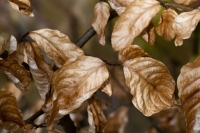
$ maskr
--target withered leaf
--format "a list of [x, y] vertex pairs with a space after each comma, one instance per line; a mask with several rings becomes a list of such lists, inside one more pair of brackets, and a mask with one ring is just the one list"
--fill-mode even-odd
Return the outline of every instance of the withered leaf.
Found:
[[[152, 57], [146, 57], [146, 53], [144, 51], [142, 55], [142, 50], [139, 46], [131, 45], [124, 49], [123, 51], [119, 52], [119, 56], [121, 56], [120, 60], [125, 63], [124, 64], [124, 72], [126, 83], [130, 90], [130, 92], [133, 96], [132, 102], [138, 110], [139, 110], [146, 116], [150, 116], [162, 110], [163, 109], [169, 108], [173, 104], [174, 98], [173, 94], [174, 94], [175, 85], [174, 81], [169, 72], [166, 66], [161, 62], [151, 58]], [[139, 48], [141, 52], [134, 52], [137, 50], [139, 51]]]
[[0, 60], [0, 68], [8, 77], [16, 86], [19, 89], [24, 93], [25, 93], [29, 90], [27, 88], [31, 80], [30, 75], [30, 74], [23, 66], [19, 65], [17, 61], [12, 59], [10, 60]]
[[138, 36], [149, 24], [151, 20], [157, 13], [160, 9], [161, 7], [159, 2], [155, 0], [150, 0], [152, 1], [146, 0], [136, 0], [132, 2], [121, 15], [116, 22], [114, 27], [111, 40], [112, 42], [112, 46], [115, 51], [118, 51], [126, 47], [127, 46], [131, 45], [131, 44], [136, 36]]
[[29, 36], [33, 39], [40, 48], [44, 50], [44, 51], [47, 55], [49, 57], [55, 62], [56, 66], [60, 68], [60, 67], [66, 63], [71, 63], [75, 61], [78, 57], [84, 55], [83, 50], [81, 49], [70, 41], [69, 37], [65, 35], [59, 31], [50, 29], [43, 29], [39, 30], [30, 32]]
[[189, 63], [185, 65], [181, 68], [181, 73], [178, 78], [177, 83], [178, 88], [179, 92], [179, 97], [181, 101], [182, 105], [182, 110], [184, 114], [186, 121], [187, 129], [187, 133], [196, 133], [200, 132], [199, 124], [200, 120], [200, 103], [199, 105], [200, 100], [199, 96], [200, 88], [200, 58], [199, 56], [196, 60], [196, 61]]
[[50, 89], [51, 82], [53, 74], [53, 71], [50, 65], [45, 62], [42, 54], [39, 49], [39, 48], [35, 43], [25, 42], [25, 45], [28, 58], [28, 64], [30, 68], [30, 71], [32, 75], [35, 82], [37, 88], [42, 99], [45, 99], [47, 93]]
[[197, 25], [200, 20], [200, 11], [199, 9], [195, 9], [195, 10], [188, 12], [184, 12], [178, 15], [175, 19], [173, 25], [173, 27], [175, 31], [177, 36], [176, 35], [175, 44], [177, 46], [181, 46], [183, 42], [183, 39], [188, 39], [191, 35], [192, 33], [195, 29]]
[[121, 107], [115, 112], [111, 114], [108, 118], [108, 122], [106, 127], [104, 133], [125, 133], [125, 127], [128, 122], [128, 108], [124, 106]]
[[15, 8], [16, 11], [20, 11], [19, 12], [30, 17], [33, 17], [35, 15], [31, 12], [33, 12], [33, 9], [32, 8], [29, 0], [8, 0], [8, 1], [14, 10]]
[[178, 15], [174, 10], [169, 8], [169, 9], [163, 11], [162, 15], [161, 16], [160, 21], [156, 29], [156, 30], [158, 34], [158, 35], [162, 36], [165, 40], [170, 41], [174, 38], [176, 34], [172, 26], [174, 22], [174, 20]]
[[103, 133], [104, 131], [105, 125], [106, 127], [107, 122], [106, 118], [101, 107], [102, 105], [100, 104], [102, 104], [101, 100], [97, 95], [93, 95], [89, 100], [89, 104], [87, 110], [88, 114], [88, 118], [89, 126], [88, 133]]
[[102, 45], [105, 45], [106, 41], [105, 43], [105, 30], [108, 20], [108, 19], [110, 15], [110, 7], [108, 3], [104, 2], [99, 2], [95, 5], [94, 10], [94, 19], [92, 23], [92, 25], [94, 29], [97, 33], [99, 39], [99, 43]]
[[145, 28], [141, 34], [143, 39], [151, 45], [154, 45], [155, 41], [155, 37], [154, 26], [151, 22], [148, 27], [146, 29]]
[[197, 1], [198, 0], [174, 0], [175, 3], [186, 5], [189, 5]]
[[2, 127], [11, 132], [15, 132], [21, 130], [21, 129], [24, 125], [24, 123], [22, 117], [23, 116], [21, 112], [18, 107], [15, 96], [10, 92], [7, 90], [0, 90], [0, 121], [0, 125], [2, 125]]
[[69, 64], [67, 63], [64, 65], [57, 71], [54, 74], [52, 82], [52, 89], [53, 91], [52, 98], [54, 95], [55, 99], [52, 104], [54, 108], [52, 108], [47, 116], [48, 125], [47, 129], [50, 130], [54, 126], [55, 122], [61, 118], [65, 115], [70, 113], [81, 106], [83, 102], [90, 98], [102, 85], [109, 77], [109, 75], [108, 71], [104, 62], [97, 58], [92, 57], [88, 56], [82, 56], [77, 59], [74, 63]]
[[15, 37], [13, 36], [11, 36], [9, 45], [8, 46], [8, 50], [9, 54], [10, 54], [17, 50], [17, 41]]

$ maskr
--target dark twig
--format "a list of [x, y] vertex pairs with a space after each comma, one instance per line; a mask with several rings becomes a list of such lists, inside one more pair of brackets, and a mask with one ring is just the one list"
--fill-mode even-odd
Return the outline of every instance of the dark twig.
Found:
[[123, 64], [120, 62], [109, 62], [105, 60], [102, 59], [102, 61], [106, 63], [107, 65], [112, 66], [121, 66]]
[[19, 42], [23, 42], [25, 38], [29, 35], [29, 32], [28, 32], [23, 35], [21, 37], [19, 41]]
[[40, 110], [33, 115], [31, 117], [26, 120], [25, 119], [25, 123], [31, 123], [35, 120], [40, 116], [45, 113], [44, 112], [41, 108]]

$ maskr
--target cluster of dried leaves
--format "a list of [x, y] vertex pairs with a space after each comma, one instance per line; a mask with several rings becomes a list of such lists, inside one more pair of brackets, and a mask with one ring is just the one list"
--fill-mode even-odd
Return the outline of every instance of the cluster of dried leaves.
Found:
[[[45, 102], [42, 108], [46, 115], [47, 130], [51, 133], [61, 132], [53, 128], [59, 120], [65, 115], [82, 110], [85, 104], [87, 105], [89, 127], [88, 132], [92, 133], [95, 132], [99, 133], [104, 132], [119, 132], [119, 130], [124, 129], [124, 125], [120, 123], [120, 129], [116, 128], [115, 129], [109, 128], [109, 123], [106, 121], [112, 121], [112, 117], [107, 119], [103, 112], [102, 106], [107, 106], [107, 103], [98, 97], [95, 93], [99, 90], [111, 96], [113, 91], [110, 84], [109, 79], [110, 75], [105, 62], [98, 58], [86, 56], [82, 50], [70, 41], [69, 37], [59, 31], [50, 29], [43, 29], [32, 31], [28, 34], [34, 42], [28, 41], [18, 41], [12, 36], [9, 44], [5, 41], [0, 47], [0, 55], [8, 50], [8, 57], [0, 60], [0, 68], [23, 93], [27, 93], [29, 84], [32, 76], [41, 97]], [[98, 2], [94, 8], [95, 17], [92, 25], [98, 35], [100, 44], [105, 45], [105, 30], [110, 14], [110, 6], [118, 13], [119, 17], [116, 22], [111, 36], [112, 46], [115, 51], [119, 51], [118, 58], [121, 62], [126, 84], [130, 92], [133, 96], [132, 102], [136, 108], [146, 116], [150, 116], [159, 112], [164, 109], [168, 109], [177, 103], [174, 97], [175, 83], [166, 66], [161, 62], [152, 58], [141, 48], [137, 45], [131, 45], [135, 37], [140, 35], [151, 44], [154, 44], [155, 38], [154, 30], [167, 41], [171, 40], [175, 37], [175, 45], [178, 46], [182, 45], [184, 39], [189, 38], [194, 30], [200, 19], [200, 11], [198, 8], [188, 12], [183, 12], [179, 14], [174, 10], [170, 8], [163, 10], [158, 26], [156, 27], [150, 22], [153, 18], [162, 8], [160, 1], [154, 0], [108, 0], [108, 2]], [[199, 91], [200, 83], [199, 79], [200, 75], [200, 56], [195, 62], [189, 63], [182, 67], [177, 83], [181, 104], [180, 106], [184, 114], [186, 121], [188, 133], [196, 133], [200, 131], [199, 124]], [[16, 131], [30, 132], [33, 127], [23, 121], [22, 114], [18, 108], [16, 100], [13, 94], [6, 89], [0, 91], [0, 124], [6, 129], [13, 132]], [[28, 16], [33, 17], [32, 8], [29, 0], [8, 0], [11, 6], [16, 10]], [[52, 68], [44, 59], [41, 50], [53, 61], [58, 70], [54, 72]], [[192, 4], [196, 0], [175, 0], [176, 3], [187, 5]], [[127, 120], [120, 117], [127, 113], [127, 109], [122, 108], [123, 111], [116, 112], [121, 120], [126, 124]], [[30, 70], [27, 70], [22, 64], [28, 64]], [[115, 120], [113, 123], [119, 124]]]

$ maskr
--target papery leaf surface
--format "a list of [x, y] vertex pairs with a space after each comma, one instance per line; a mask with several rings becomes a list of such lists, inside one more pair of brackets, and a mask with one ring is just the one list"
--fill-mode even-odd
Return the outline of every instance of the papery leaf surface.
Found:
[[197, 1], [198, 0], [174, 0], [175, 3], [186, 5], [189, 5]]

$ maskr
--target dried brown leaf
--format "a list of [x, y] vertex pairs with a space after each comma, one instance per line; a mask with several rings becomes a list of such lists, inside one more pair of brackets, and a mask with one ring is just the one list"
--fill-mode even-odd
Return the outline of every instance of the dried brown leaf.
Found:
[[108, 3], [104, 2], [99, 2], [95, 5], [94, 10], [94, 19], [92, 23], [92, 25], [94, 29], [97, 33], [99, 39], [99, 43], [102, 45], [105, 45], [106, 41], [105, 43], [105, 30], [110, 14], [110, 7]]
[[198, 0], [174, 0], [175, 3], [186, 5], [189, 5], [197, 1]]
[[[143, 50], [136, 46], [131, 45], [122, 51], [119, 52], [119, 56], [121, 56], [120, 60], [125, 63], [124, 64], [124, 73], [127, 86], [130, 88], [130, 92], [133, 96], [132, 102], [138, 110], [139, 110], [146, 116], [150, 116], [164, 109], [168, 108], [172, 105], [173, 105], [174, 98], [173, 94], [174, 94], [175, 85], [174, 81], [169, 72], [166, 66], [161, 62], [151, 58], [152, 57], [143, 57], [147, 55], [146, 54], [145, 52], [142, 53]], [[133, 52], [137, 50], [140, 51], [139, 54], [137, 52]], [[142, 56], [137, 56], [140, 55]]]
[[55, 72], [52, 82], [52, 88], [53, 92], [52, 97], [54, 96], [55, 100], [52, 102], [53, 107], [50, 111], [48, 117], [47, 115], [48, 126], [48, 130], [52, 129], [56, 121], [63, 117], [65, 115], [70, 113], [74, 110], [80, 107], [83, 103], [85, 101], [91, 97], [102, 85], [109, 77], [109, 75], [108, 71], [104, 62], [97, 58], [87, 56], [83, 56], [78, 58], [75, 62], [70, 64], [66, 63], [62, 68]]
[[160, 10], [161, 6], [159, 2], [155, 0], [150, 0], [152, 1], [146, 0], [136, 0], [130, 4], [127, 8], [121, 15], [116, 22], [114, 27], [111, 40], [112, 42], [112, 46], [114, 50], [118, 51], [126, 47], [127, 46], [131, 45], [131, 44], [136, 36], [138, 36], [149, 24], [151, 20], [157, 13]]
[[125, 133], [125, 127], [128, 121], [128, 108], [123, 106], [124, 107], [121, 107], [115, 112], [111, 114], [108, 118], [108, 122], [104, 133]]
[[196, 60], [196, 61], [189, 63], [185, 65], [181, 68], [181, 73], [178, 78], [177, 83], [178, 88], [179, 92], [179, 97], [181, 101], [182, 105], [182, 110], [184, 114], [186, 121], [187, 129], [187, 133], [196, 133], [200, 132], [199, 124], [200, 122], [200, 109], [199, 111], [200, 106], [199, 102], [200, 102], [199, 96], [200, 80], [200, 58], [199, 56]]
[[45, 62], [42, 54], [39, 49], [39, 48], [35, 43], [25, 42], [25, 46], [28, 58], [28, 62], [30, 69], [30, 71], [32, 75], [35, 82], [37, 88], [42, 99], [45, 99], [47, 93], [50, 89], [51, 82], [53, 74], [53, 71], [50, 65]]
[[200, 10], [198, 9], [194, 9], [196, 10], [193, 10], [189, 12], [184, 12], [178, 15], [175, 19], [173, 25], [173, 27], [175, 31], [177, 36], [176, 35], [175, 44], [177, 46], [181, 46], [183, 42], [183, 39], [188, 39], [191, 35], [192, 33], [195, 29], [200, 20]]
[[0, 90], [0, 121], [0, 125], [7, 130], [11, 132], [19, 131], [24, 126], [24, 122], [22, 118], [23, 115], [22, 114], [18, 107], [17, 102], [15, 97], [12, 93], [7, 90]]
[[154, 45], [155, 41], [155, 37], [154, 26], [151, 22], [148, 27], [144, 30], [143, 29], [143, 33], [140, 34], [142, 34], [142, 38], [151, 45]]
[[53, 60], [57, 67], [59, 67], [59, 68], [66, 63], [71, 63], [75, 61], [78, 57], [84, 55], [83, 50], [79, 48], [79, 47], [72, 43], [68, 37], [59, 31], [55, 30], [47, 29], [43, 29], [39, 30], [30, 32], [29, 36], [33, 39], [40, 48], [44, 50], [44, 51], [47, 55], [49, 57]]
[[96, 95], [92, 95], [94, 96], [89, 99], [89, 104], [87, 109], [88, 113], [88, 118], [89, 126], [88, 133], [103, 133], [104, 131], [105, 125], [106, 127], [107, 122], [106, 118], [101, 107], [102, 102], [100, 98]]
[[32, 6], [31, 8], [31, 4], [29, 0], [8, 0], [8, 1], [14, 10], [15, 8], [16, 11], [20, 11], [19, 12], [30, 17], [33, 17], [34, 16]]
[[0, 68], [8, 77], [16, 86], [19, 89], [24, 93], [25, 93], [29, 90], [27, 88], [31, 80], [30, 78], [30, 74], [23, 66], [19, 65], [17, 61], [15, 60], [0, 60]]
[[169, 8], [169, 9], [163, 11], [162, 15], [161, 16], [160, 21], [156, 29], [156, 30], [158, 34], [158, 35], [162, 36], [165, 40], [170, 41], [174, 38], [176, 34], [172, 26], [174, 22], [174, 20], [178, 15], [174, 10]]

